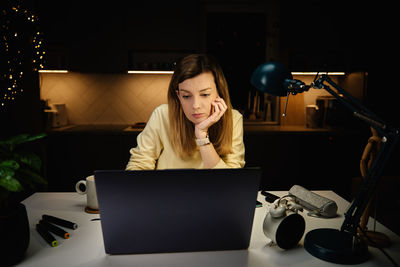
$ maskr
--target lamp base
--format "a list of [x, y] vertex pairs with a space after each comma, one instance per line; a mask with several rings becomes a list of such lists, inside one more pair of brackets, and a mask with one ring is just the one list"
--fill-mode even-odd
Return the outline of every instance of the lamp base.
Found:
[[344, 264], [358, 264], [367, 261], [369, 257], [368, 247], [360, 238], [356, 237], [349, 233], [335, 229], [323, 228], [312, 230], [306, 234], [304, 241], [304, 246], [307, 252], [316, 257], [323, 260], [335, 263]]

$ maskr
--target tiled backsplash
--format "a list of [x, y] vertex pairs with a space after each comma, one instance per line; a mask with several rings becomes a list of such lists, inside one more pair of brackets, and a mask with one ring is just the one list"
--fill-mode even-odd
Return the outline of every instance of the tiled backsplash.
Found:
[[133, 124], [139, 122], [147, 122], [154, 108], [163, 103], [167, 103], [167, 90], [172, 75], [168, 74], [156, 75], [158, 74], [92, 74], [68, 72], [70, 73], [41, 73], [40, 77], [41, 99], [48, 100], [49, 104], [62, 103], [66, 103], [69, 124]]
[[[66, 107], [69, 124], [134, 124], [138, 122], [147, 122], [154, 108], [163, 103], [167, 103], [167, 91], [172, 74], [93, 74], [68, 72], [70, 73], [40, 73], [41, 93], [41, 99], [48, 100], [49, 104], [64, 103]], [[317, 97], [321, 95], [330, 95], [324, 90], [311, 89], [307, 92], [294, 96], [290, 96], [288, 106], [288, 117], [281, 118], [280, 125], [305, 125], [305, 105], [314, 104]], [[348, 92], [360, 100], [363, 96], [363, 73], [354, 73], [346, 76], [331, 77], [333, 81], [339, 84]], [[300, 79], [307, 84], [311, 83], [315, 76], [295, 76], [294, 79]], [[281, 98], [281, 115], [283, 111], [285, 98]]]

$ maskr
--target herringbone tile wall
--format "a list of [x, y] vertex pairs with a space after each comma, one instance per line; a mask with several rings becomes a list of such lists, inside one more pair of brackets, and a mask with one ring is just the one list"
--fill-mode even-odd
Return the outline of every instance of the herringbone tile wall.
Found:
[[60, 103], [66, 103], [69, 124], [133, 124], [137, 122], [147, 122], [154, 108], [161, 104], [167, 103], [167, 90], [172, 74], [89, 74], [69, 72], [70, 73], [41, 73], [40, 77], [41, 99], [46, 100], [51, 104]]

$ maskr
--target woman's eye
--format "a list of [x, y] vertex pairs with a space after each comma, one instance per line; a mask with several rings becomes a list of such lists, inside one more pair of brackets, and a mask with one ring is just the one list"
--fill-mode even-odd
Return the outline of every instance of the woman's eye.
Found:
[[201, 96], [206, 97], [210, 96], [210, 94], [201, 94]]
[[183, 95], [182, 97], [183, 99], [187, 99], [191, 97], [190, 95]]

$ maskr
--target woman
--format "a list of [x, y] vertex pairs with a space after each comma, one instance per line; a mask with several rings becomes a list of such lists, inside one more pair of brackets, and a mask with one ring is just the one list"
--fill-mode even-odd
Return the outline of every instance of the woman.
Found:
[[130, 149], [131, 156], [126, 168], [127, 170], [146, 169], [217, 168], [242, 168], [244, 164], [243, 121], [241, 114], [237, 111], [232, 109], [226, 80], [220, 67], [214, 58], [207, 55], [196, 55], [186, 56], [178, 63], [170, 82], [168, 90], [168, 104], [163, 104], [154, 110], [145, 128], [137, 137], [137, 147]]

